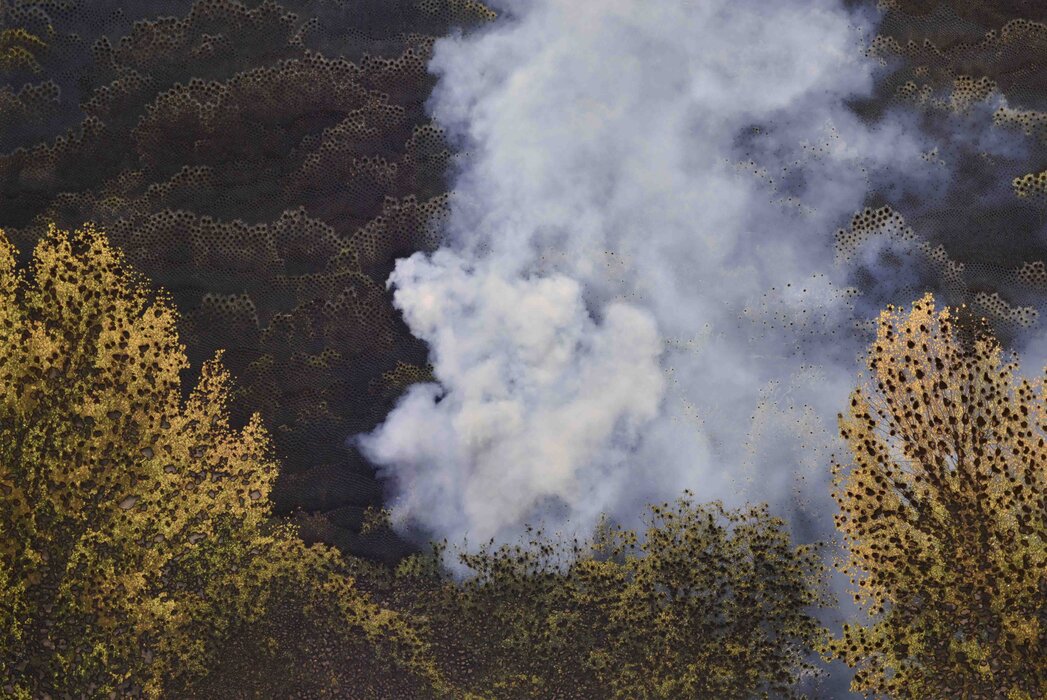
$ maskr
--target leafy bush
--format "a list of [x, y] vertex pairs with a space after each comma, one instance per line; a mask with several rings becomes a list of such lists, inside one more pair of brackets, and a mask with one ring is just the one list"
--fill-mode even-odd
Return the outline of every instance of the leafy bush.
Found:
[[[771, 516], [765, 506], [730, 512], [719, 504], [696, 505], [689, 493], [675, 503], [649, 507], [644, 535], [606, 523], [589, 542], [566, 541], [534, 532], [527, 546], [487, 547], [460, 560], [472, 573], [463, 583], [440, 579], [439, 559], [411, 558], [402, 563], [390, 591], [429, 620], [435, 646], [448, 676], [486, 698], [671, 698], [694, 697], [739, 698], [794, 696], [797, 681], [817, 671], [808, 661], [823, 632], [809, 609], [828, 602], [822, 582], [823, 567], [814, 546], [793, 546], [781, 520]], [[414, 601], [405, 601], [411, 588], [415, 589]]]

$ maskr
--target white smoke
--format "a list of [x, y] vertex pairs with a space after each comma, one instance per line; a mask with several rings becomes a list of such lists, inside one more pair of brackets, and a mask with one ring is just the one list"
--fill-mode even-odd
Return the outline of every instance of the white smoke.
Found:
[[796, 490], [827, 502], [828, 454], [835, 436], [834, 420], [857, 376], [851, 290], [832, 260], [832, 237], [876, 188], [936, 188], [947, 175], [921, 157], [932, 147], [899, 114], [864, 123], [845, 104], [872, 91], [876, 67], [861, 51], [874, 18], [853, 15], [836, 0], [505, 0], [505, 16], [485, 31], [439, 41], [431, 67], [440, 80], [430, 104], [434, 117], [464, 150], [444, 249], [399, 261], [391, 278], [396, 304], [414, 334], [429, 343], [437, 384], [414, 385], [378, 430], [359, 439], [362, 450], [393, 483], [393, 516], [451, 541], [511, 538], [526, 521], [584, 533], [604, 511], [629, 521], [646, 501], [675, 498], [685, 487], [708, 499], [786, 501]]

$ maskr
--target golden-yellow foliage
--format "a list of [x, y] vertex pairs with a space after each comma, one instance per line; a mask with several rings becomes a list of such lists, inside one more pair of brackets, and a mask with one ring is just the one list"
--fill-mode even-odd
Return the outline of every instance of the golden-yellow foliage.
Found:
[[1047, 695], [1047, 399], [1044, 379], [1022, 379], [1015, 362], [1005, 362], [998, 343], [987, 335], [964, 341], [950, 312], [936, 311], [930, 294], [914, 304], [910, 312], [891, 307], [881, 315], [868, 362], [874, 385], [855, 390], [848, 415], [840, 420], [841, 432], [852, 453], [852, 464], [836, 466], [837, 525], [844, 535], [849, 556], [844, 566], [856, 586], [856, 600], [869, 616], [867, 623], [850, 625], [831, 645], [831, 654], [857, 669], [852, 688], [865, 694], [898, 698], [1038, 698]]
[[[54, 229], [37, 247], [28, 276], [16, 271], [14, 249], [0, 233], [0, 517], [0, 673], [7, 695], [93, 696], [138, 690], [151, 697], [193, 682], [222, 662], [217, 651], [228, 647], [232, 635], [250, 635], [253, 626], [271, 635], [266, 619], [276, 598], [316, 620], [331, 618], [340, 644], [381, 660], [390, 671], [440, 685], [423, 644], [399, 616], [374, 604], [356, 589], [339, 555], [326, 547], [306, 547], [291, 527], [271, 522], [269, 496], [276, 470], [266, 433], [256, 416], [241, 430], [231, 428], [226, 417], [230, 381], [218, 358], [204, 366], [201, 380], [184, 402], [179, 373], [188, 367], [170, 305], [139, 282], [100, 233], [89, 227], [70, 235]], [[267, 636], [257, 647], [277, 641]]]

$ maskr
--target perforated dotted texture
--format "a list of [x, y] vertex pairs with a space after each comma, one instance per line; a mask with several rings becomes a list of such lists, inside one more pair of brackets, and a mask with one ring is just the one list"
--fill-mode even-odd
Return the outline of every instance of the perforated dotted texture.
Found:
[[430, 123], [423, 108], [434, 80], [426, 68], [434, 40], [454, 25], [476, 25], [494, 14], [473, 0], [289, 0], [253, 2], [230, 0], [128, 4], [111, 0], [73, 0], [67, 3], [21, 2], [4, 18], [29, 32], [49, 32], [49, 52], [40, 56], [40, 76], [22, 76], [0, 91], [0, 113], [31, 119], [39, 127], [14, 133], [0, 130], [1, 225], [22, 250], [30, 249], [51, 222], [71, 227], [90, 221], [104, 229], [133, 265], [172, 295], [181, 313], [180, 334], [195, 367], [221, 347], [238, 385], [232, 412], [239, 421], [260, 410], [275, 440], [284, 471], [273, 496], [281, 513], [298, 513], [306, 540], [323, 540], [367, 556], [392, 562], [408, 549], [387, 527], [361, 532], [358, 511], [382, 503], [382, 484], [345, 440], [375, 427], [410, 383], [430, 379], [425, 347], [411, 336], [393, 308], [385, 282], [396, 258], [434, 248], [447, 206], [445, 175], [451, 154], [441, 131]]
[[[384, 283], [396, 258], [435, 247], [447, 206], [445, 174], [455, 155], [423, 109], [434, 79], [425, 69], [435, 39], [454, 25], [474, 25], [494, 15], [475, 0], [171, 0], [129, 3], [118, 0], [8, 3], [4, 26], [44, 39], [46, 46], [11, 68], [0, 95], [0, 129], [0, 224], [20, 249], [29, 251], [51, 221], [70, 229], [90, 220], [107, 231], [136, 267], [171, 292], [183, 315], [181, 332], [196, 365], [221, 346], [240, 385], [234, 408], [240, 418], [261, 409], [286, 465], [277, 496], [281, 512], [301, 511], [309, 537], [334, 541], [359, 552], [393, 560], [403, 548], [389, 532], [360, 533], [355, 512], [381, 502], [381, 488], [370, 466], [344, 444], [348, 436], [374, 428], [409, 383], [430, 379], [425, 347], [410, 336], [392, 307]], [[901, 105], [930, 119], [976, 111], [1003, 94], [1008, 104], [992, 113], [994, 127], [1023, 135], [1041, 160], [1021, 172], [984, 154], [932, 150], [924, 158], [933, 165], [968, 158], [985, 182], [1010, 194], [1003, 202], [981, 203], [978, 189], [959, 189], [933, 206], [894, 212], [877, 194], [835, 238], [837, 261], [853, 272], [845, 287], [823, 282], [794, 294], [836, 294], [855, 304], [897, 303], [928, 289], [991, 320], [1005, 340], [1035, 326], [1047, 292], [1047, 246], [1036, 236], [1047, 206], [1047, 4], [1036, 2], [886, 0], [884, 20], [867, 51], [886, 68], [879, 106]], [[821, 316], [792, 319], [778, 307], [782, 290], [772, 290], [747, 312], [762, 324], [801, 323], [815, 331], [829, 321]], [[776, 189], [781, 183], [753, 162], [738, 167]], [[901, 284], [889, 279], [891, 270], [904, 268], [916, 276]], [[877, 265], [862, 262], [862, 252], [875, 249]], [[834, 134], [811, 151], [833, 147]], [[782, 184], [783, 203], [797, 205]]]

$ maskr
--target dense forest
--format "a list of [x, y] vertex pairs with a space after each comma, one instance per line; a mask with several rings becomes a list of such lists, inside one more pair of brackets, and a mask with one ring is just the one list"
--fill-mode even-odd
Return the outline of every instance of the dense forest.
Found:
[[[823, 463], [835, 534], [813, 541], [772, 503], [729, 504], [690, 489], [647, 505], [632, 525], [606, 513], [591, 532], [571, 533], [530, 525], [512, 541], [448, 541], [396, 525], [382, 474], [350, 438], [376, 429], [411, 386], [435, 380], [428, 347], [405, 324], [386, 282], [398, 259], [439, 249], [451, 206], [453, 175], [463, 159], [426, 107], [437, 78], [427, 68], [438, 38], [484, 31], [499, 15], [475, 0], [207, 0], [131, 3], [114, 0], [0, 0], [0, 508], [0, 696], [15, 698], [746, 698], [831, 697], [827, 667], [846, 668], [851, 691], [871, 698], [1047, 698], [1047, 375], [1022, 359], [1043, 300], [1045, 244], [1021, 226], [1043, 219], [1047, 175], [1034, 170], [1004, 182], [1002, 160], [978, 156], [937, 207], [912, 204], [903, 216], [879, 193], [834, 238], [836, 260], [849, 265], [877, 235], [905, 243], [921, 273], [898, 288], [866, 282], [876, 264], [902, 266], [892, 254], [854, 267], [864, 319], [861, 363], [847, 402], [836, 407], [839, 452]], [[1047, 13], [1035, 3], [889, 1], [867, 54], [888, 70], [873, 99], [850, 107], [868, 116], [889, 103], [915, 109], [926, 129], [1004, 94], [1012, 101], [992, 114], [994, 127], [1028, 140], [1039, 158], [1047, 111]], [[964, 217], [1016, 230], [999, 248], [947, 237]], [[954, 209], [990, 180], [1012, 198], [1005, 208], [984, 197], [961, 213]]]

